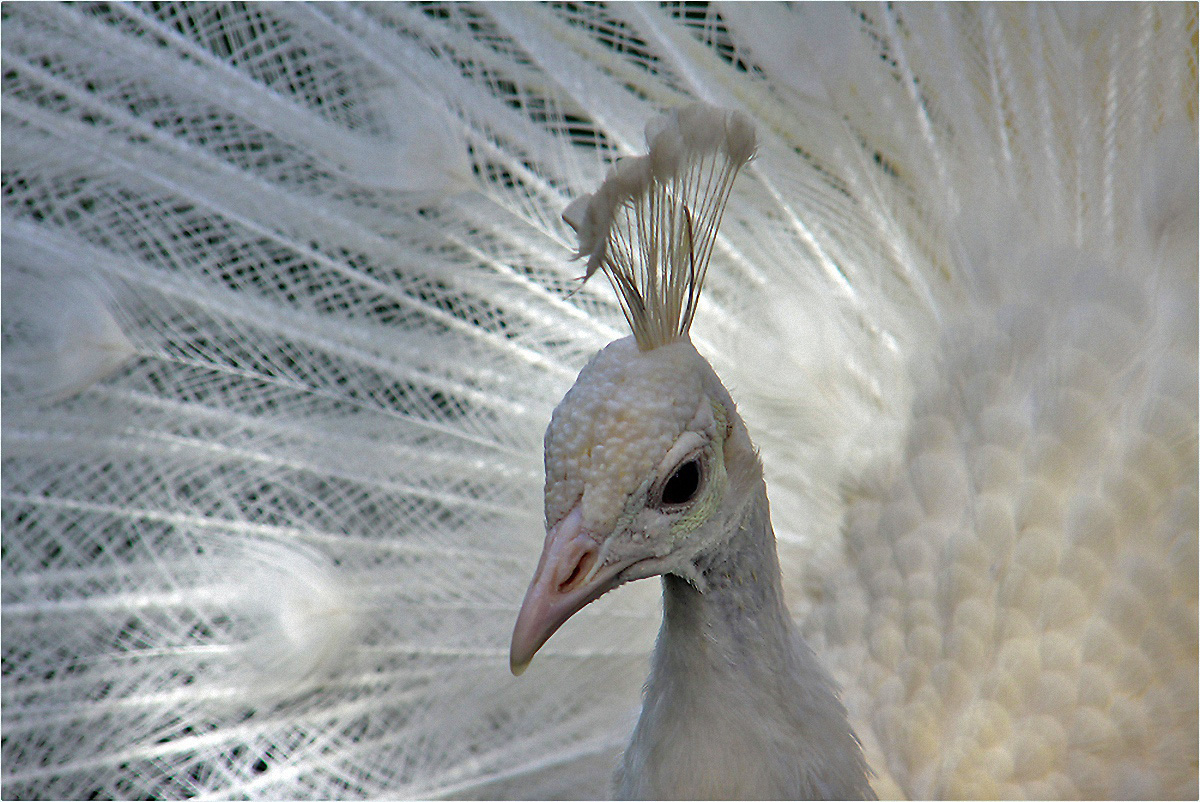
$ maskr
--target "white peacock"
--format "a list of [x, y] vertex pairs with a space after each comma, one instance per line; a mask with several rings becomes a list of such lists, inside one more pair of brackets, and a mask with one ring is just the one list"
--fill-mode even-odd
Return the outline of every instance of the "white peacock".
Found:
[[[689, 340], [647, 351], [704, 356], [737, 402], [733, 439], [760, 448], [788, 617], [839, 688], [879, 796], [1197, 796], [1197, 18], [1195, 5], [1061, 6], [369, 4], [6, 4], [3, 8], [3, 790], [5, 797], [535, 797], [604, 795], [636, 724], [660, 611], [656, 582], [632, 583], [581, 609], [548, 640], [522, 678], [508, 675], [511, 629], [544, 532], [541, 439], [552, 412], [590, 356], [623, 333], [621, 301], [598, 281], [579, 285], [564, 208], [599, 186], [616, 157], [639, 154], [646, 122], [698, 99], [744, 116], [757, 128], [757, 155], [732, 186]], [[841, 736], [818, 729], [796, 749], [828, 752]], [[717, 433], [698, 404], [683, 425]], [[710, 766], [667, 766], [693, 782]], [[729, 705], [731, 735], [746, 712]]]

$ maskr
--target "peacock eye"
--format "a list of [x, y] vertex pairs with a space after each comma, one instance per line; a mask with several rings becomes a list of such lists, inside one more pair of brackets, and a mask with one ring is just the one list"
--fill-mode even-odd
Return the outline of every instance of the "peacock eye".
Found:
[[684, 504], [692, 500], [699, 489], [701, 477], [701, 471], [699, 459], [691, 459], [679, 466], [665, 483], [662, 490], [661, 499], [662, 505], [667, 506]]

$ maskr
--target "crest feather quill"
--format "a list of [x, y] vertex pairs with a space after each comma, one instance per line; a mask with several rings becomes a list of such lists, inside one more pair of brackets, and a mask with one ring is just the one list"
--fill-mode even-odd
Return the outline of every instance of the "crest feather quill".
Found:
[[585, 281], [602, 267], [612, 283], [640, 350], [646, 351], [686, 338], [692, 322], [716, 234], [734, 180], [739, 170], [752, 158], [756, 145], [755, 129], [746, 116], [738, 112], [727, 112], [702, 103], [694, 103], [656, 118], [646, 126], [647, 155], [619, 159], [596, 192], [574, 200], [562, 214], [580, 238], [576, 258], [588, 257]]

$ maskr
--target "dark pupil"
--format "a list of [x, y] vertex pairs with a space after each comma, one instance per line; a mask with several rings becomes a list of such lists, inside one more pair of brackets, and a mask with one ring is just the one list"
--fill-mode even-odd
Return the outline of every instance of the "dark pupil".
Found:
[[666, 505], [682, 504], [690, 501], [698, 489], [700, 481], [700, 468], [697, 460], [690, 460], [679, 467], [665, 484], [662, 494], [662, 503]]

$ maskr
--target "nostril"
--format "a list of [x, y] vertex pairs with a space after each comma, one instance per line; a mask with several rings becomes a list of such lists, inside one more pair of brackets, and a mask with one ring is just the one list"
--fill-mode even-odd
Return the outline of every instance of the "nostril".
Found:
[[558, 585], [558, 592], [563, 593], [567, 592], [584, 579], [590, 571], [596, 559], [596, 552], [590, 549], [583, 553], [573, 568], [569, 576]]

